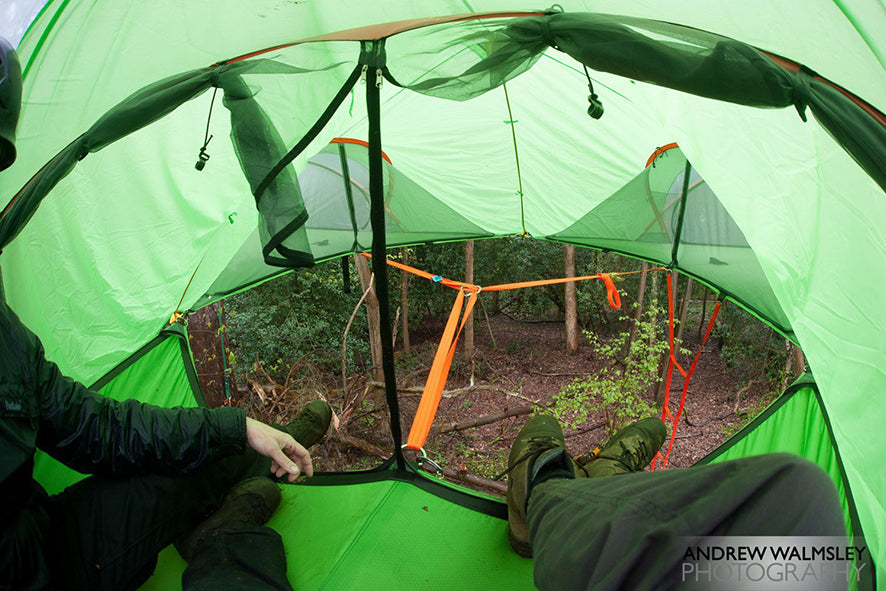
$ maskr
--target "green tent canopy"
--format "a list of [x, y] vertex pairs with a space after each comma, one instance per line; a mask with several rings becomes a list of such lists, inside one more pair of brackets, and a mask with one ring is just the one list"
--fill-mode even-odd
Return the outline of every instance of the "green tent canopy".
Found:
[[[298, 267], [371, 248], [379, 276], [386, 247], [518, 234], [623, 253], [689, 273], [802, 346], [816, 379], [794, 385], [752, 425], [707, 459], [712, 461], [770, 451], [794, 451], [820, 464], [839, 486], [850, 535], [864, 537], [878, 565], [859, 586], [870, 589], [886, 570], [886, 475], [877, 462], [886, 446], [880, 427], [886, 417], [878, 398], [886, 389], [886, 320], [878, 308], [886, 283], [886, 75], [886, 13], [877, 1], [748, 3], [572, 2], [545, 12], [491, 2], [432, 1], [416, 6], [371, 7], [356, 2], [298, 3], [220, 1], [211, 8], [165, 1], [143, 5], [99, 0], [89, 4], [49, 1], [18, 47], [25, 72], [24, 104], [18, 135], [19, 161], [0, 177], [0, 192], [12, 198], [0, 217], [0, 262], [7, 299], [65, 372], [114, 396], [133, 396], [163, 404], [200, 403], [185, 340], [162, 327], [176, 308], [194, 309]], [[503, 504], [426, 478], [394, 448], [391, 461], [374, 472], [320, 476], [308, 487], [286, 487], [286, 505], [273, 524], [284, 533], [296, 588], [339, 588], [359, 579], [364, 588], [390, 588], [408, 580], [466, 588], [477, 585], [477, 555], [494, 556], [501, 588], [531, 588], [531, 563], [504, 552]], [[400, 439], [388, 309], [381, 307], [386, 379], [395, 442]], [[298, 539], [321, 533], [316, 543], [329, 560], [318, 572], [298, 570]], [[422, 566], [403, 573], [377, 566], [396, 553]], [[63, 486], [68, 476], [46, 462], [40, 473], [51, 490]], [[605, 108], [601, 119], [587, 117], [589, 84]], [[378, 544], [383, 537], [409, 531], [414, 543]], [[442, 560], [451, 547], [461, 549], [452, 563]], [[457, 569], [465, 579], [447, 579]]]

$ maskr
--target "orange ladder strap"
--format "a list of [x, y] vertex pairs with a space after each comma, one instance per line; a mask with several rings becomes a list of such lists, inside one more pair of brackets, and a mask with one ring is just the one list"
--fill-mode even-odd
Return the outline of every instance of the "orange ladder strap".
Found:
[[[674, 328], [674, 297], [672, 283], [672, 274], [667, 275], [669, 318], [669, 344], [668, 369], [665, 386], [665, 391], [661, 418], [663, 422], [668, 418], [673, 422], [668, 447], [664, 455], [657, 451], [650, 469], [654, 472], [658, 459], [662, 461], [662, 470], [666, 467], [674, 442], [679, 422], [683, 412], [691, 377], [695, 370], [701, 354], [714, 326], [721, 304], [719, 299], [712, 311], [704, 337], [695, 355], [688, 371], [683, 369], [681, 365], [677, 362], [674, 353], [675, 349]], [[684, 377], [684, 383], [676, 416], [672, 415], [669, 408], [670, 398], [670, 387], [673, 367], [677, 367], [680, 372]]]

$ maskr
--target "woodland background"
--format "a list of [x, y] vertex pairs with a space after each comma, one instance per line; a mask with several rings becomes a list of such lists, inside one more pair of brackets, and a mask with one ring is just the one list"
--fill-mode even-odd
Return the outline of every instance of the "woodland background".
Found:
[[[495, 478], [507, 468], [507, 454], [518, 431], [533, 412], [553, 413], [563, 423], [568, 448], [575, 456], [602, 445], [619, 427], [644, 416], [662, 415], [668, 354], [668, 295], [665, 272], [619, 255], [517, 237], [482, 241], [410, 247], [389, 252], [389, 257], [430, 273], [483, 286], [611, 272], [646, 271], [615, 278], [623, 306], [611, 309], [603, 281], [595, 280], [480, 294], [476, 308], [460, 339], [442, 401], [424, 452], [441, 467], [446, 478], [491, 494], [503, 495], [507, 484]], [[374, 280], [363, 257], [349, 257], [293, 272], [192, 314], [188, 320], [191, 345], [203, 389], [211, 405], [233, 404], [262, 420], [285, 423], [314, 398], [326, 399], [335, 411], [334, 424], [324, 441], [311, 450], [317, 470], [334, 471], [372, 468], [391, 455], [393, 447], [381, 376]], [[697, 462], [763, 410], [804, 369], [803, 353], [766, 325], [731, 302], [723, 302], [708, 342], [700, 347], [717, 297], [707, 286], [680, 275], [674, 290], [676, 360], [687, 370], [700, 349], [666, 468], [685, 467]], [[395, 330], [396, 371], [404, 438], [407, 434], [456, 293], [450, 287], [389, 267], [388, 279]], [[668, 407], [676, 417], [683, 388], [683, 376], [674, 368]]]

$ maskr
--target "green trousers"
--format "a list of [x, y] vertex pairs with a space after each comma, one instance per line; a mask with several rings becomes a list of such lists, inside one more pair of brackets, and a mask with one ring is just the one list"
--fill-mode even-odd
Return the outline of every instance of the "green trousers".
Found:
[[833, 482], [817, 465], [791, 454], [770, 454], [697, 467], [619, 475], [600, 478], [556, 479], [540, 483], [532, 489], [528, 509], [530, 540], [534, 553], [534, 580], [538, 589], [556, 591], [629, 589], [633, 591], [679, 587], [688, 539], [710, 536], [846, 536], [843, 514]]

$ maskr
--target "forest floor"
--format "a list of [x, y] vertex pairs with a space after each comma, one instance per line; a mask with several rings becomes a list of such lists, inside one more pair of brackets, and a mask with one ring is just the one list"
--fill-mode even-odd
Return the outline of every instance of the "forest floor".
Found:
[[[567, 385], [600, 369], [602, 363], [584, 338], [576, 354], [567, 355], [563, 322], [522, 323], [499, 313], [476, 327], [474, 363], [465, 360], [461, 343], [434, 424], [437, 430], [509, 410], [518, 414], [477, 427], [431, 433], [425, 448], [428, 457], [445, 469], [448, 478], [488, 494], [502, 496], [505, 482], [488, 482], [507, 468], [507, 457], [515, 436], [528, 419], [530, 409], [543, 413], [552, 403], [554, 394]], [[701, 459], [757, 414], [773, 398], [768, 383], [749, 380], [747, 368], [727, 368], [719, 353], [719, 343], [713, 336], [706, 344], [692, 379], [668, 463], [667, 469], [690, 466]], [[383, 391], [370, 385], [364, 378], [350, 378], [347, 396], [342, 393], [341, 376], [320, 377], [317, 391], [324, 394], [338, 414], [350, 404], [353, 408], [326, 438], [311, 450], [317, 470], [338, 471], [371, 468], [392, 453], [389, 419]], [[412, 335], [413, 346], [410, 355], [397, 354], [400, 413], [405, 441], [440, 334], [432, 328]], [[597, 411], [582, 424], [564, 428], [567, 448], [574, 456], [604, 444], [608, 437], [602, 414]], [[284, 422], [313, 395], [302, 393], [297, 404], [265, 405], [252, 398], [251, 411], [260, 418]], [[686, 330], [683, 347], [693, 352], [679, 360], [687, 368], [699, 346], [696, 330]], [[676, 415], [683, 384], [683, 377], [674, 370], [670, 409]], [[353, 401], [365, 392], [365, 398], [356, 405]]]

